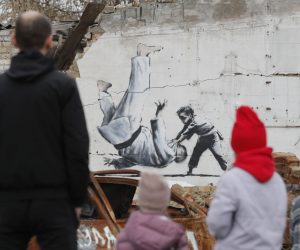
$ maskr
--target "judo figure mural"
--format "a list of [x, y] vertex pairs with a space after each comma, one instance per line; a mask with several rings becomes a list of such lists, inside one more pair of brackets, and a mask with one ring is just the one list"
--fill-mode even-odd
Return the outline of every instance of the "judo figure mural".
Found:
[[203, 152], [209, 149], [219, 164], [223, 171], [227, 169], [227, 163], [222, 154], [220, 144], [223, 139], [219, 131], [215, 129], [214, 125], [210, 122], [199, 119], [195, 114], [191, 106], [185, 106], [180, 108], [177, 112], [178, 118], [183, 122], [183, 127], [175, 139], [167, 140], [166, 135], [166, 130], [162, 113], [168, 101], [156, 101], [156, 112], [153, 118], [150, 122], [151, 128], [141, 125], [145, 101], [150, 89], [150, 55], [158, 52], [163, 48], [154, 46], [147, 46], [140, 43], [137, 47], [137, 55], [131, 59], [131, 73], [128, 88], [120, 102], [116, 107], [108, 90], [113, 84], [100, 80], [96, 83], [99, 91], [99, 104], [104, 116], [101, 126], [96, 127], [102, 137], [114, 146], [121, 158], [115, 159], [105, 158], [105, 163], [118, 169], [131, 167], [135, 165], [147, 166], [159, 168], [165, 167], [172, 162], [181, 163], [187, 158], [187, 151], [185, 146], [181, 144], [184, 140], [189, 140], [194, 134], [199, 137], [189, 161], [187, 174], [192, 174], [192, 170], [197, 167], [200, 158]]
[[161, 112], [166, 105], [166, 101], [156, 103], [157, 107], [155, 117], [151, 121], [151, 129], [141, 125], [144, 103], [150, 88], [150, 61], [149, 54], [161, 51], [161, 47], [147, 46], [139, 44], [137, 50], [137, 56], [132, 58], [131, 63], [131, 73], [128, 88], [117, 107], [114, 104], [108, 90], [113, 85], [103, 81], [98, 81], [99, 97], [100, 107], [104, 116], [102, 125], [97, 128], [100, 134], [117, 149], [121, 159], [107, 159], [107, 164], [113, 165], [117, 168], [122, 168], [137, 165], [159, 167], [164, 167], [173, 161], [178, 162], [184, 161], [187, 156], [186, 148], [182, 145], [171, 141], [167, 142], [164, 122], [161, 116]]

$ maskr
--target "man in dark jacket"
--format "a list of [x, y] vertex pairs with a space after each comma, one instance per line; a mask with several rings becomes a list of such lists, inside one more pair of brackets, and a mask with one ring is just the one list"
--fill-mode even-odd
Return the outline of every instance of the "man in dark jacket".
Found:
[[89, 140], [82, 105], [76, 85], [76, 82], [65, 74], [55, 70], [53, 61], [45, 56], [51, 46], [52, 41], [51, 32], [51, 25], [47, 18], [36, 12], [21, 13], [16, 22], [16, 29], [12, 39], [13, 44], [20, 49], [20, 53], [12, 58], [10, 69], [0, 76], [0, 221], [0, 249], [26, 249], [26, 246], [32, 235], [36, 235], [42, 249], [50, 250], [60, 250], [77, 249], [76, 233], [80, 212], [80, 207], [85, 199], [89, 176], [88, 163], [88, 156]]

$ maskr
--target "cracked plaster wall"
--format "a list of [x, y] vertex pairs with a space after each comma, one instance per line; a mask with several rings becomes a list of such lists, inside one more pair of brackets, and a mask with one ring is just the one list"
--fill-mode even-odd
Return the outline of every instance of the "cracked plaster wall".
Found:
[[[118, 20], [115, 13], [110, 18], [106, 17], [101, 25], [107, 31], [91, 47], [82, 59], [78, 61], [81, 78], [77, 79], [86, 113], [91, 140], [90, 166], [92, 170], [109, 169], [103, 162], [103, 157], [111, 157], [117, 154], [116, 149], [102, 138], [95, 127], [102, 123], [102, 113], [99, 107], [96, 81], [101, 79], [112, 83], [111, 93], [117, 104], [127, 87], [130, 71], [130, 58], [135, 55], [137, 43], [164, 46], [163, 51], [151, 57], [151, 84], [150, 95], [145, 102], [143, 125], [149, 126], [155, 112], [154, 102], [159, 99], [168, 99], [168, 105], [163, 113], [169, 139], [174, 138], [182, 126], [176, 115], [176, 110], [183, 105], [191, 104], [197, 114], [213, 122], [224, 136], [223, 150], [228, 161], [232, 163], [233, 153], [230, 148], [230, 134], [237, 105], [246, 104], [254, 107], [267, 126], [270, 145], [277, 151], [287, 151], [295, 153], [300, 157], [300, 82], [299, 78], [300, 68], [300, 11], [300, 4], [296, 1], [281, 1], [270, 0], [240, 1], [238, 15], [224, 5], [234, 1], [201, 0], [197, 1], [190, 17], [197, 14], [197, 6], [206, 6], [208, 21], [203, 23], [201, 13], [206, 11], [201, 9], [198, 19], [185, 17], [181, 23], [176, 22], [169, 24], [172, 17], [171, 11], [165, 13], [170, 17], [165, 23], [160, 20], [142, 24], [137, 20]], [[194, 174], [221, 175], [222, 171], [210, 152], [204, 152]], [[173, 163], [158, 171], [163, 174], [186, 174], [188, 160], [180, 164]], [[217, 178], [184, 177], [184, 180], [196, 184], [215, 182]], [[190, 155], [197, 140], [196, 136], [184, 143]], [[291, 4], [293, 16], [285, 14], [292, 11], [286, 6], [287, 2]], [[135, 168], [141, 170], [147, 168], [139, 166]], [[113, 24], [111, 31], [107, 24]], [[192, 4], [190, 0], [186, 4]]]

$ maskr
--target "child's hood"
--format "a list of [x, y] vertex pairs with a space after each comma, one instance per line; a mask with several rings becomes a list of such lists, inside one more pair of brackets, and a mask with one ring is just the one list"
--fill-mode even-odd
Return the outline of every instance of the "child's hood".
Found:
[[130, 217], [126, 225], [125, 229], [127, 237], [131, 244], [135, 246], [136, 249], [143, 250], [154, 250], [169, 249], [177, 244], [180, 239], [184, 234], [184, 230], [182, 226], [174, 222], [170, 219], [162, 214], [155, 213], [151, 213], [135, 212]]

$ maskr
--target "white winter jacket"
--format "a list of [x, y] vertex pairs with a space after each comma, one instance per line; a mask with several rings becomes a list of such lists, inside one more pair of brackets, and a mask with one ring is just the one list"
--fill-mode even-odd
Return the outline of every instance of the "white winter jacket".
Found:
[[251, 175], [247, 172], [237, 167], [232, 167], [224, 176], [220, 178], [214, 198], [212, 202], [208, 213], [207, 222], [210, 233], [216, 237], [216, 241], [215, 250], [280, 250], [281, 248], [286, 222], [287, 204], [287, 193], [286, 188], [280, 176], [275, 172], [271, 179], [264, 183], [259, 182]]

